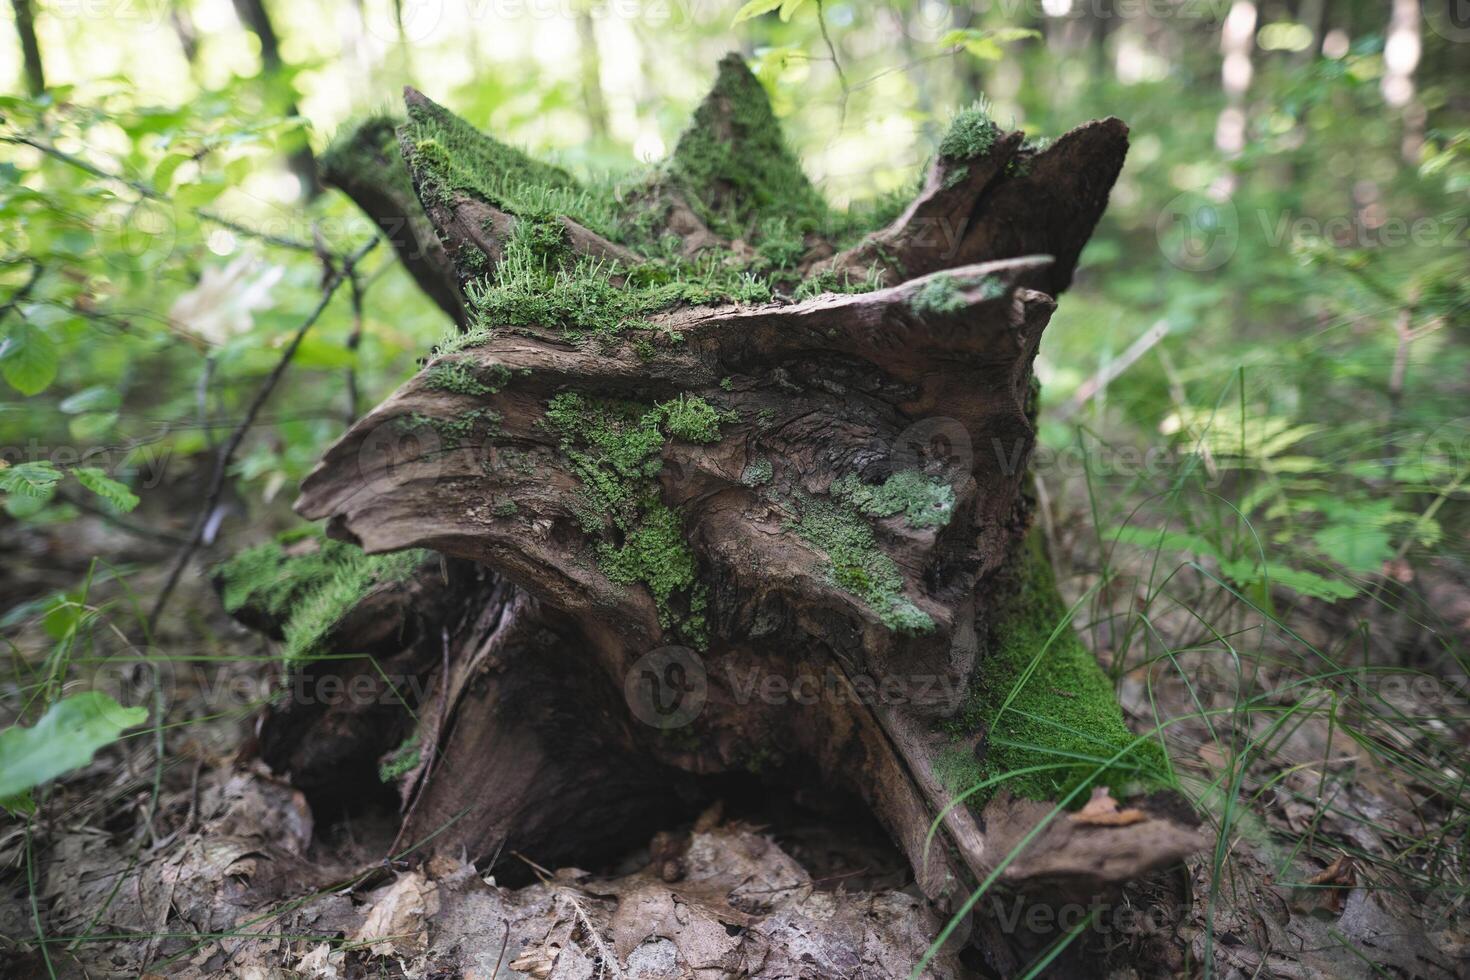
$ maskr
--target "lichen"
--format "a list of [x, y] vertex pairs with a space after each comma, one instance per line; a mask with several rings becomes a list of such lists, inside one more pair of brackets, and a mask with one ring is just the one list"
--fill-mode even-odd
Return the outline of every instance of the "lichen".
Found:
[[495, 431], [501, 419], [500, 414], [488, 408], [481, 407], [467, 410], [453, 417], [445, 418], [432, 416], [416, 411], [393, 420], [399, 427], [408, 432], [426, 428], [431, 429], [438, 434], [445, 448], [454, 449], [464, 445], [478, 429], [484, 429], [487, 436]]
[[281, 625], [284, 640], [282, 656], [289, 663], [304, 662], [323, 652], [321, 646], [333, 627], [377, 584], [407, 581], [431, 554], [418, 549], [382, 555], [367, 555], [354, 545], [330, 539], [312, 530], [293, 533], [245, 550], [217, 567], [223, 606], [232, 613], [250, 606]]
[[707, 591], [698, 581], [695, 556], [684, 538], [681, 515], [661, 502], [656, 478], [662, 469], [662, 448], [670, 437], [706, 444], [720, 440], [719, 412], [702, 399], [687, 396], [651, 406], [625, 401], [591, 399], [573, 391], [555, 396], [549, 403], [543, 423], [558, 437], [560, 448], [582, 485], [575, 513], [585, 532], [595, 540], [598, 565], [615, 583], [645, 585], [654, 599], [661, 625], [684, 641], [704, 646]]
[[916, 528], [942, 527], [948, 523], [955, 504], [955, 494], [948, 482], [924, 474], [916, 470], [903, 470], [891, 475], [880, 485], [865, 484], [854, 474], [849, 474], [832, 483], [830, 492], [864, 514], [879, 517], [887, 517], [902, 514], [909, 525]]
[[770, 482], [773, 476], [773, 466], [770, 460], [764, 457], [759, 457], [747, 464], [742, 473], [741, 482], [748, 487], [756, 487], [764, 485]]
[[874, 610], [888, 629], [903, 633], [923, 633], [935, 628], [932, 619], [905, 597], [903, 577], [896, 563], [880, 549], [866, 518], [852, 505], [840, 499], [808, 499], [795, 503], [801, 515], [787, 525], [801, 537], [826, 553], [830, 563], [829, 573], [834, 584], [859, 597]]
[[471, 396], [495, 394], [509, 381], [510, 373], [503, 365], [494, 365], [487, 371], [485, 381], [467, 365], [459, 361], [442, 360], [429, 367], [424, 373], [424, 382], [432, 388], [457, 394]]
[[954, 278], [946, 273], [941, 273], [927, 280], [914, 295], [911, 302], [913, 307], [917, 312], [927, 314], [953, 314], [966, 309], [968, 303], [957, 287]]
[[[1057, 800], [1087, 780], [1120, 791], [1139, 783], [1157, 785], [1166, 781], [1167, 765], [1157, 741], [1141, 740], [1127, 756], [1093, 776], [1102, 765], [1136, 740], [1125, 724], [1110, 682], [1072, 629], [1035, 531], [1018, 551], [1015, 567], [1002, 583], [987, 650], [976, 667], [973, 683], [960, 710], [943, 725], [957, 739], [936, 773], [956, 793], [983, 782], [1033, 767], [1057, 767], [1015, 776], [969, 798], [970, 805], [978, 809], [1002, 785], [1016, 795], [1039, 800]], [[983, 736], [979, 753], [972, 748], [977, 734]]]
[[953, 161], [968, 161], [984, 156], [994, 145], [1001, 132], [990, 117], [990, 107], [986, 100], [980, 99], [957, 114], [939, 145], [938, 152], [941, 157]]

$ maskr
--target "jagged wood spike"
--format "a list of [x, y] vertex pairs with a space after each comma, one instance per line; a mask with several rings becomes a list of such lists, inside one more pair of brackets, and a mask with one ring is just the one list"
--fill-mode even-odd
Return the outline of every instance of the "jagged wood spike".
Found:
[[417, 198], [399, 149], [396, 131], [400, 121], [388, 116], [371, 116], [338, 137], [320, 160], [322, 182], [341, 189], [373, 220], [421, 289], [454, 320], [461, 330], [469, 327], [469, 317], [459, 283], [444, 248]]

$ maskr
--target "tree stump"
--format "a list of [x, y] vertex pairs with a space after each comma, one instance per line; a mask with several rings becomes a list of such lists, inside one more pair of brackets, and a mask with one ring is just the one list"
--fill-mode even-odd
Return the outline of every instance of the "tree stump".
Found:
[[[670, 160], [644, 182], [592, 188], [481, 133], [411, 89], [394, 159], [379, 123], [360, 137], [374, 152], [333, 154], [333, 177], [384, 229], [433, 227], [395, 240], [421, 284], [464, 328], [417, 375], [344, 434], [305, 481], [296, 509], [338, 541], [296, 546], [383, 554], [428, 549], [390, 575], [370, 566], [329, 602], [308, 582], [299, 597], [263, 602], [258, 582], [290, 579], [290, 549], [271, 545], [254, 560], [279, 569], [254, 582], [227, 565], [238, 609], [312, 640], [288, 666], [301, 679], [333, 674], [396, 680], [392, 708], [295, 698], [264, 720], [261, 754], [319, 797], [344, 793], [380, 760], [399, 791], [405, 822], [400, 838], [488, 863], [516, 851], [542, 862], [593, 861], [702, 805], [701, 786], [728, 774], [840, 807], [862, 800], [907, 857], [921, 892], [947, 910], [998, 869], [1002, 882], [1088, 894], [1174, 860], [1198, 845], [1192, 821], [1157, 797], [1135, 803], [1128, 820], [1081, 820], [1023, 800], [1086, 799], [1085, 783], [1120, 792], [1161, 778], [1157, 742], [1131, 736], [1096, 661], [1076, 642], [1031, 525], [1027, 464], [1035, 438], [1036, 388], [1031, 369], [1040, 337], [1125, 159], [1128, 129], [1116, 118], [1087, 123], [1046, 144], [1001, 131], [978, 106], [956, 117], [913, 203], [887, 216], [833, 213], [787, 149], [760, 84], [732, 54]], [[404, 168], [423, 211], [403, 207]]]

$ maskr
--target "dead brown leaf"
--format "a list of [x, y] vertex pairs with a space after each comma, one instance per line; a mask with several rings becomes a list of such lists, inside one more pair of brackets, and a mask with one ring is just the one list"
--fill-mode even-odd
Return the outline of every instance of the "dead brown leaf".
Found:
[[1126, 826], [1146, 821], [1150, 818], [1141, 810], [1135, 808], [1119, 809], [1118, 804], [1111, 796], [1107, 787], [1095, 787], [1088, 803], [1079, 811], [1070, 817], [1076, 823], [1095, 826]]

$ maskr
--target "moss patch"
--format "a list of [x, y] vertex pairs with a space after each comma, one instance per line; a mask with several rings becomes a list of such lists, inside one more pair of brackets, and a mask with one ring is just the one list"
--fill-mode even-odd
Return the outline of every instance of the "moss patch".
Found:
[[1001, 133], [990, 117], [990, 106], [982, 98], [957, 114], [939, 145], [938, 150], [940, 156], [953, 161], [968, 161], [984, 156], [994, 145]]
[[952, 487], [945, 481], [927, 476], [915, 470], [905, 470], [891, 475], [880, 485], [866, 485], [853, 473], [834, 482], [830, 492], [864, 514], [879, 517], [887, 517], [902, 514], [909, 525], [916, 528], [939, 527], [947, 524], [953, 511], [955, 496]]
[[895, 562], [880, 549], [866, 518], [856, 507], [839, 498], [829, 499], [807, 499], [799, 503], [800, 517], [788, 526], [800, 536], [826, 553], [830, 561], [830, 576], [834, 583], [860, 598], [872, 608], [889, 629], [907, 633], [923, 633], [934, 629], [933, 620], [904, 596], [902, 576]]
[[[1136, 783], [1160, 784], [1166, 780], [1167, 765], [1157, 741], [1141, 741], [1132, 752], [1094, 778], [1096, 768], [1135, 740], [1124, 721], [1110, 682], [1067, 622], [1057, 631], [1067, 614], [1034, 531], [1017, 556], [1018, 565], [999, 604], [989, 651], [977, 666], [975, 680], [960, 711], [944, 725], [958, 740], [936, 773], [954, 793], [981, 782], [1034, 766], [1062, 766], [1017, 776], [1001, 783], [1019, 797], [1056, 801], [1087, 780], [1120, 791]], [[998, 789], [997, 785], [970, 798], [971, 807], [979, 808]], [[984, 732], [983, 749], [978, 755], [970, 747], [975, 734]]]
[[250, 605], [281, 624], [285, 639], [282, 654], [287, 663], [306, 661], [324, 652], [320, 646], [331, 630], [376, 584], [408, 581], [431, 553], [420, 549], [381, 555], [366, 555], [357, 546], [326, 538], [316, 531], [291, 534], [246, 550], [216, 567], [222, 583], [222, 603], [231, 614]]
[[738, 54], [731, 54], [721, 60], [711, 96], [702, 103], [677, 145], [669, 166], [670, 173], [691, 195], [713, 230], [730, 237], [755, 238], [758, 249], [764, 244], [778, 257], [796, 247], [802, 232], [822, 225], [828, 218], [827, 206], [805, 175], [798, 160], [787, 146], [764, 89]]
[[421, 758], [418, 735], [414, 733], [382, 759], [379, 765], [378, 774], [381, 782], [390, 783], [402, 777], [418, 766]]
[[509, 381], [510, 371], [502, 365], [495, 365], [487, 372], [484, 380], [467, 365], [456, 361], [439, 361], [424, 372], [424, 381], [430, 388], [468, 396], [477, 396], [497, 393]]
[[684, 538], [681, 515], [661, 502], [656, 478], [662, 467], [662, 448], [670, 437], [704, 444], [720, 440], [719, 412], [702, 399], [681, 397], [652, 407], [633, 402], [591, 399], [576, 393], [564, 393], [550, 400], [545, 420], [582, 484], [577, 516], [584, 529], [596, 542], [597, 565], [616, 583], [645, 585], [654, 599], [661, 625], [686, 642], [704, 646], [707, 591], [698, 581], [695, 557]]

